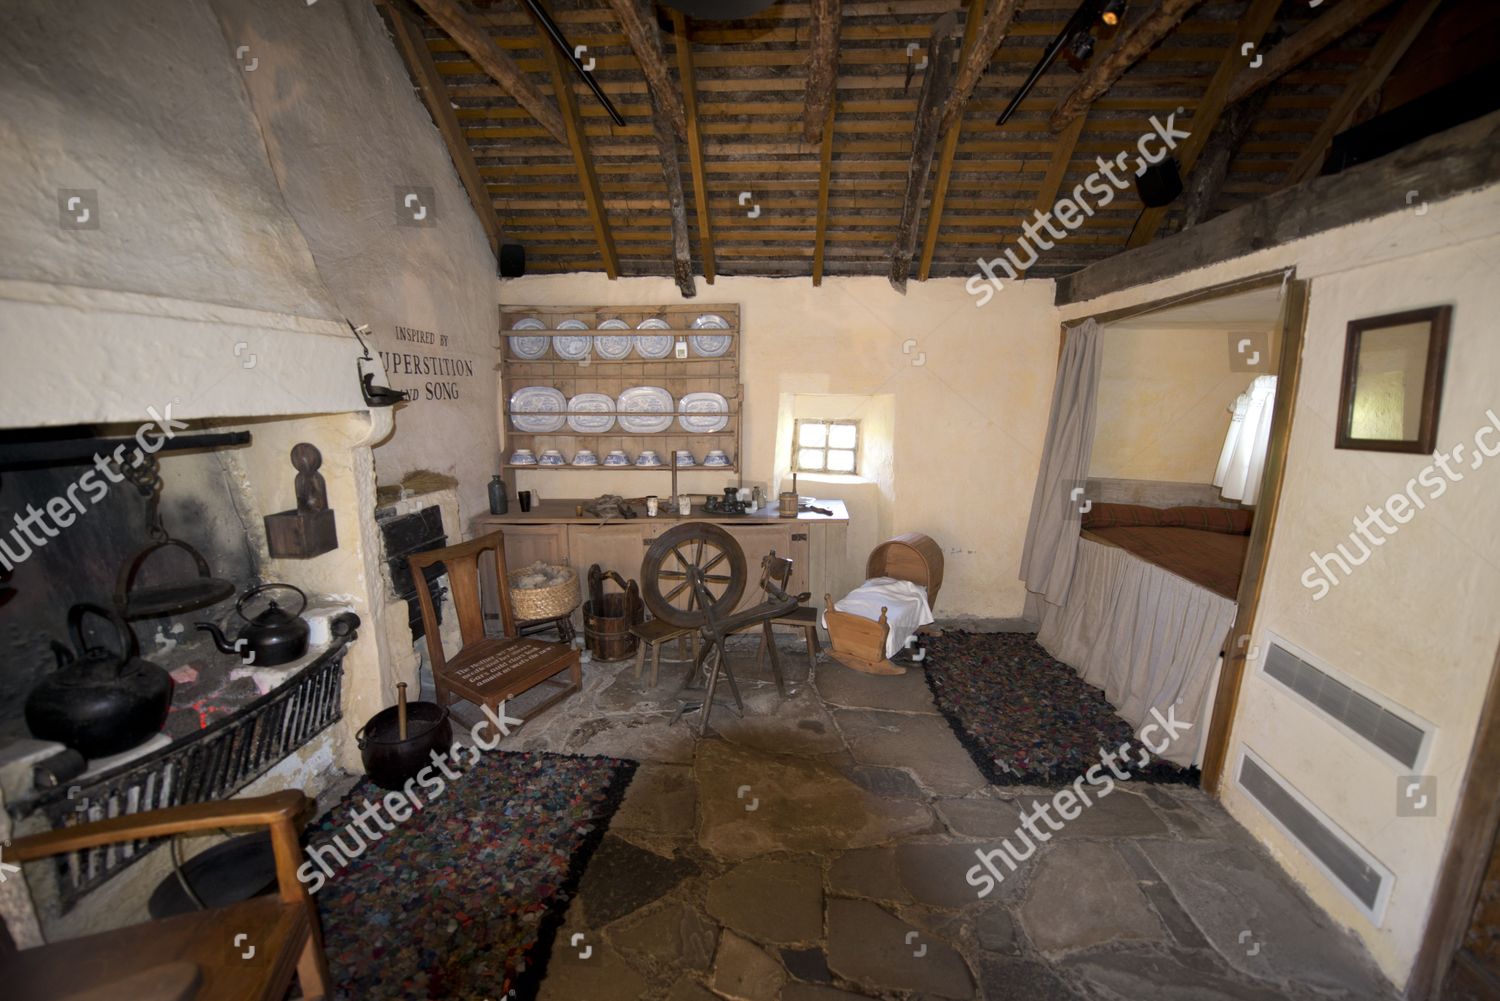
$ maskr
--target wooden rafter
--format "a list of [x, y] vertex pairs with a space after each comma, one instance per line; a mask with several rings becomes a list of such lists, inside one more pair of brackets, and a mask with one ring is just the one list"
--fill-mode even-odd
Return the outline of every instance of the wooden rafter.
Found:
[[1163, 0], [1123, 36], [1105, 56], [1095, 61], [1082, 78], [1060, 103], [1049, 118], [1049, 126], [1053, 132], [1059, 132], [1091, 106], [1094, 101], [1104, 95], [1125, 72], [1171, 32], [1200, 0]]
[[[1084, 129], [1088, 117], [1085, 113], [1070, 123], [1058, 137], [1044, 179], [1034, 206], [1034, 213], [1050, 213], [1057, 202], [1059, 193], [1080, 137]], [[1023, 270], [1021, 277], [1026, 277]]]
[[813, 286], [820, 285], [823, 277], [830, 185], [831, 181], [833, 140], [835, 131], [836, 102], [829, 106], [822, 134], [818, 188], [818, 195], [812, 277]]
[[1392, 0], [1341, 0], [1338, 4], [1296, 33], [1278, 44], [1265, 55], [1262, 65], [1253, 71], [1238, 74], [1231, 86], [1226, 103], [1233, 104], [1269, 85], [1352, 30], [1373, 15], [1391, 4]]
[[1424, 27], [1442, 0], [1405, 0], [1362, 65], [1354, 71], [1329, 113], [1288, 173], [1286, 184], [1297, 184], [1311, 176], [1322, 162], [1327, 147], [1335, 135], [1350, 125], [1359, 107], [1384, 84], [1386, 79]]
[[556, 51], [546, 31], [538, 24], [537, 29], [538, 44], [550, 66], [554, 90], [564, 124], [564, 136], [573, 158], [578, 181], [605, 272], [611, 280], [619, 277], [618, 257], [603, 197], [584, 135], [572, 86], [572, 69]]
[[953, 35], [957, 23], [956, 14], [950, 11], [938, 20], [930, 33], [927, 46], [928, 63], [919, 97], [903, 206], [894, 243], [889, 272], [890, 283], [898, 291], [904, 293], [916, 242], [916, 218], [925, 196], [936, 146], [943, 109], [952, 85], [955, 42]]
[[687, 127], [687, 141], [694, 194], [700, 253], [705, 281], [710, 285], [715, 282], [716, 268], [711, 217], [698, 115], [695, 72], [693, 62], [690, 33], [685, 16], [675, 9], [671, 11], [678, 72]]
[[693, 277], [686, 214], [686, 208], [677, 151], [677, 140], [672, 130], [669, 113], [652, 93], [651, 97], [653, 130], [657, 139], [668, 196], [668, 209], [671, 221], [674, 278], [685, 299], [697, 295]]
[[1231, 105], [1223, 114], [1199, 156], [1196, 164], [1184, 182], [1181, 229], [1185, 230], [1202, 222], [1208, 217], [1228, 176], [1230, 165], [1264, 106], [1269, 92], [1262, 89], [1244, 100]]
[[[1237, 76], [1256, 73], [1258, 68], [1251, 69], [1242, 51], [1247, 44], [1260, 46], [1281, 4], [1281, 0], [1252, 0], [1229, 47], [1223, 52], [1216, 70], [1195, 110], [1191, 124], [1191, 133], [1174, 152], [1184, 176], [1190, 173], [1214, 129], [1226, 104], [1230, 86]], [[1167, 214], [1169, 206], [1146, 207], [1138, 217], [1127, 241], [1127, 249], [1143, 245], [1153, 238]]]
[[649, 90], [670, 122], [672, 132], [680, 138], [687, 139], [686, 115], [661, 44], [660, 35], [653, 11], [654, 5], [645, 3], [641, 0], [608, 0], [643, 70]]
[[976, 5], [982, 13], [984, 6], [983, 0], [973, 0], [966, 28], [964, 56], [952, 89], [943, 107], [939, 129], [944, 134], [952, 131], [961, 119], [965, 107], [1003, 41], [1020, 6], [1022, 0], [997, 0], [985, 17], [977, 33], [973, 33]]
[[404, 61], [445, 144], [474, 210], [486, 233], [492, 252], [497, 252], [501, 239], [501, 230], [493, 202], [483, 181], [454, 110], [450, 97], [428, 49], [419, 24], [397, 3], [381, 3], [387, 12], [392, 32]]
[[[963, 125], [961, 107], [950, 127], [941, 128], [944, 136], [926, 222], [926, 228], [918, 273], [919, 280], [925, 281], [929, 277], [935, 252], [950, 180], [951, 171]], [[986, 0], [970, 0], [960, 58], [961, 64], [960, 77], [967, 68], [985, 10]]]
[[842, 9], [841, 0], [811, 0], [812, 35], [807, 62], [802, 139], [808, 143], [821, 143], [824, 125], [835, 98]]
[[[559, 142], [568, 145], [569, 139], [563, 116], [557, 107], [547, 100], [517, 63], [491, 39], [487, 31], [460, 8], [456, 0], [414, 0], [477, 65], [508, 93]], [[550, 40], [543, 47], [551, 49]]]

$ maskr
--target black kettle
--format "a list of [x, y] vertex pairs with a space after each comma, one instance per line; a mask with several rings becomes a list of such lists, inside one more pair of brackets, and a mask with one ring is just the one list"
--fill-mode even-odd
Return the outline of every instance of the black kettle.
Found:
[[[28, 727], [36, 738], [61, 742], [93, 760], [130, 750], [161, 730], [170, 707], [173, 683], [169, 674], [159, 666], [140, 658], [136, 635], [118, 613], [90, 604], [77, 604], [68, 611], [68, 627], [74, 646], [73, 650], [54, 640], [52, 646], [58, 662], [56, 669], [33, 688], [27, 698], [24, 711]], [[82, 628], [84, 615], [91, 613], [107, 619], [115, 626], [120, 640], [121, 653], [86, 644]]]
[[[223, 653], [239, 655], [246, 665], [275, 666], [295, 661], [307, 652], [310, 628], [300, 614], [307, 606], [306, 594], [292, 584], [270, 583], [253, 588], [240, 598], [236, 605], [236, 613], [247, 623], [240, 628], [236, 642], [230, 642], [218, 626], [207, 622], [196, 623], [197, 629], [210, 633], [217, 648]], [[248, 600], [271, 589], [283, 589], [295, 592], [301, 601], [296, 613], [291, 613], [281, 609], [275, 600], [269, 600], [267, 608], [253, 619], [247, 618], [243, 609]]]

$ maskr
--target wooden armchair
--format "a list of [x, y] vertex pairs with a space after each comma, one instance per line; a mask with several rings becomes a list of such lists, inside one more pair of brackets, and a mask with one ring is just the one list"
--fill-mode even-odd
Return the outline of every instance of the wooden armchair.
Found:
[[[528, 711], [532, 717], [582, 689], [580, 653], [570, 645], [519, 637], [510, 595], [501, 530], [453, 546], [417, 553], [408, 557], [418, 596], [439, 705], [448, 706], [455, 696], [497, 711], [501, 703], [543, 683], [560, 690]], [[451, 658], [444, 653], [434, 601], [423, 569], [438, 563], [445, 565], [463, 645]], [[504, 637], [490, 638], [485, 635], [480, 589], [480, 561], [486, 552], [492, 554]], [[570, 673], [567, 682], [554, 679], [564, 669]]]
[[5, 860], [28, 861], [117, 842], [228, 828], [270, 828], [279, 894], [261, 896], [226, 907], [187, 914], [0, 955], [0, 982], [11, 1001], [283, 1001], [295, 975], [305, 1001], [328, 997], [330, 986], [316, 908], [296, 875], [303, 854], [297, 836], [311, 802], [301, 791], [290, 790], [259, 797], [189, 805], [84, 823], [16, 840], [3, 851]]

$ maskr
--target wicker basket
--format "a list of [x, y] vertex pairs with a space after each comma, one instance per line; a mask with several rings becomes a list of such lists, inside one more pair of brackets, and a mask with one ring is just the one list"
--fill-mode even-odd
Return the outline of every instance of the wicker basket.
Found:
[[567, 579], [561, 583], [542, 588], [522, 589], [514, 587], [514, 582], [525, 570], [511, 571], [508, 576], [512, 584], [510, 589], [511, 601], [515, 618], [524, 621], [548, 619], [570, 614], [580, 604], [580, 594], [577, 574], [569, 567], [553, 567], [567, 571]]

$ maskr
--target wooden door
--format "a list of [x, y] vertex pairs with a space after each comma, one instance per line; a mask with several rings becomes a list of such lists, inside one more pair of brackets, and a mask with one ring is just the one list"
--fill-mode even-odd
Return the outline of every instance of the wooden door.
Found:
[[774, 551], [776, 555], [793, 559], [793, 571], [788, 587], [790, 593], [795, 594], [808, 590], [808, 545], [806, 529], [797, 522], [789, 520], [782, 524], [737, 525], [732, 523], [721, 523], [743, 548], [747, 574], [746, 586], [737, 610], [763, 603], [765, 595], [759, 586], [762, 558]]
[[1470, 924], [1459, 950], [1455, 956], [1447, 985], [1442, 995], [1445, 1001], [1495, 1001], [1500, 998], [1500, 839], [1493, 845]]
[[642, 562], [647, 547], [657, 534], [657, 525], [641, 518], [607, 525], [569, 525], [569, 547], [573, 566], [582, 581], [586, 581], [589, 567], [597, 563], [603, 571], [615, 571], [627, 580], [639, 580]]

